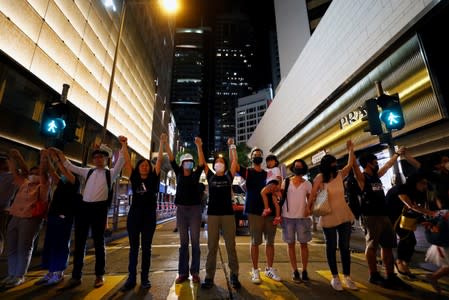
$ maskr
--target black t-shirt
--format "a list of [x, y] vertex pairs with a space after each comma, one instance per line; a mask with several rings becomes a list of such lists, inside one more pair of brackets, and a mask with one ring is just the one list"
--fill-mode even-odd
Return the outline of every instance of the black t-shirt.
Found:
[[366, 216], [388, 216], [386, 201], [382, 183], [378, 176], [376, 175], [371, 176], [366, 173], [362, 173], [365, 177], [365, 181], [364, 190], [362, 191], [361, 208], [361, 213]]
[[[247, 193], [246, 191], [245, 213], [248, 213], [257, 215], [261, 215], [264, 209], [263, 200], [260, 194], [261, 190], [265, 187], [266, 183], [267, 172], [263, 170], [259, 172], [251, 168], [240, 167], [240, 171], [239, 173], [246, 181], [246, 185]], [[272, 203], [271, 199], [269, 199], [269, 203]]]
[[225, 175], [219, 176], [215, 175], [210, 169], [207, 174], [209, 193], [208, 211], [207, 212], [208, 215], [232, 215], [234, 214], [232, 206], [232, 183], [233, 179], [231, 174], [227, 172]]
[[201, 198], [199, 190], [199, 180], [204, 167], [199, 165], [189, 176], [183, 176], [183, 169], [177, 165], [175, 161], [171, 161], [172, 168], [177, 176], [177, 184], [175, 202], [176, 205], [201, 205]]
[[149, 173], [147, 178], [143, 179], [139, 177], [131, 179], [132, 190], [133, 194], [131, 205], [131, 209], [155, 210], [157, 206], [157, 193], [159, 190], [159, 186], [160, 180], [158, 175], [153, 171]]
[[63, 180], [59, 180], [59, 181], [53, 195], [49, 208], [48, 215], [55, 216], [63, 215], [66, 216], [73, 216], [75, 213], [77, 203], [81, 198], [79, 191], [80, 183], [77, 177], [75, 175], [75, 183], [73, 184], [69, 182], [64, 183]]
[[[402, 214], [405, 204], [400, 200], [399, 195], [407, 195], [411, 202], [421, 207], [425, 207], [427, 200], [427, 193], [418, 191], [415, 187], [411, 187], [406, 184], [402, 184], [393, 187], [388, 191], [386, 197], [388, 214], [393, 223]], [[421, 214], [410, 209], [406, 209], [404, 213], [408, 216], [417, 218], [421, 216]]]

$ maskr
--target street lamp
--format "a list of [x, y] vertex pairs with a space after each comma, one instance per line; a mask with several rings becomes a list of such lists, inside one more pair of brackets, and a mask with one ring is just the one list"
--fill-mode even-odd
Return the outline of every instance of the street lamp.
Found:
[[[121, 38], [124, 27], [124, 23], [126, 14], [127, 0], [123, 0], [122, 5], [120, 19], [120, 25], [118, 33], [114, 56], [109, 86], [106, 106], [103, 127], [102, 141], [104, 141], [107, 131], [107, 127], [109, 114], [110, 104], [111, 100], [116, 68], [118, 55], [119, 51], [119, 45], [121, 41]], [[169, 14], [173, 14], [179, 9], [178, 0], [158, 0], [162, 8]], [[107, 7], [111, 7], [115, 12], [116, 8], [113, 0], [104, 0], [103, 4]]]

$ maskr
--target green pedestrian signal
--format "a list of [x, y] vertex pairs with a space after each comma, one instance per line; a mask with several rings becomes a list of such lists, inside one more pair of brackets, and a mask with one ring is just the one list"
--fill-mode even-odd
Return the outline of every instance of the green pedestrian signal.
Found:
[[60, 137], [63, 133], [66, 126], [65, 118], [66, 112], [66, 104], [58, 101], [56, 102], [46, 102], [44, 110], [42, 117], [41, 124], [41, 133], [43, 136], [56, 138]]
[[405, 127], [405, 123], [402, 108], [400, 103], [398, 93], [393, 95], [383, 95], [379, 96], [377, 101], [379, 105], [382, 109], [380, 116], [381, 121], [385, 124], [386, 129], [390, 131], [395, 130], [399, 130]]

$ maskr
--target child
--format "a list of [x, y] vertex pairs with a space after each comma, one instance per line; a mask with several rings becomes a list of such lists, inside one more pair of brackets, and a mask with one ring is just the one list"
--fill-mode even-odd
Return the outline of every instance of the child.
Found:
[[[439, 209], [438, 211], [429, 212], [428, 215], [431, 216], [429, 222], [422, 223], [426, 226], [426, 237], [431, 245], [427, 251], [425, 260], [436, 265], [440, 268], [428, 275], [426, 277], [432, 285], [436, 292], [439, 294], [441, 293], [441, 288], [438, 283], [438, 280], [442, 277], [449, 274], [449, 247], [448, 232], [449, 228], [448, 221], [449, 215], [448, 204], [443, 202], [445, 200], [437, 199], [436, 203]], [[441, 233], [441, 235], [433, 235], [437, 239], [432, 239], [429, 234]]]
[[266, 186], [261, 192], [264, 204], [264, 210], [261, 216], [268, 216], [271, 212], [268, 201], [268, 194], [271, 194], [271, 199], [275, 208], [275, 217], [273, 223], [275, 225], [281, 224], [280, 210], [279, 201], [281, 196], [280, 185], [282, 178], [280, 168], [278, 167], [279, 163], [275, 155], [269, 155], [266, 157], [267, 173]]

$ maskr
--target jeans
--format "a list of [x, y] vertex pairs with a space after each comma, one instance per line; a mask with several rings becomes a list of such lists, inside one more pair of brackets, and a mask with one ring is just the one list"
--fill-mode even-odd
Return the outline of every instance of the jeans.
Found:
[[105, 247], [104, 236], [107, 218], [108, 206], [107, 201], [102, 201], [98, 202], [81, 202], [79, 212], [75, 216], [75, 248], [74, 252], [72, 277], [76, 279], [81, 279], [87, 239], [88, 238], [89, 228], [91, 228], [95, 251], [95, 276], [101, 276], [105, 274]]
[[177, 225], [180, 238], [179, 258], [178, 267], [178, 272], [180, 276], [187, 276], [189, 273], [189, 232], [192, 248], [192, 259], [190, 267], [190, 274], [198, 274], [200, 265], [200, 245], [199, 241], [201, 220], [201, 205], [177, 205]]
[[13, 216], [8, 225], [7, 232], [7, 246], [8, 268], [8, 275], [17, 277], [21, 277], [25, 275], [28, 269], [33, 251], [34, 243], [41, 226], [42, 218], [22, 218]]
[[44, 248], [42, 255], [42, 267], [49, 270], [49, 272], [63, 271], [66, 269], [68, 262], [70, 247], [70, 240], [73, 222], [73, 216], [67, 216], [64, 217], [49, 215], [47, 219], [47, 228], [45, 237]]
[[140, 241], [142, 249], [141, 264], [141, 281], [147, 281], [151, 262], [151, 248], [153, 237], [156, 227], [156, 210], [149, 211], [148, 209], [131, 207], [127, 220], [127, 228], [130, 246], [128, 271], [130, 280], [136, 281], [138, 256], [140, 244]]
[[343, 265], [343, 274], [350, 276], [350, 265], [351, 261], [350, 254], [350, 247], [351, 225], [350, 221], [339, 225], [335, 227], [323, 228], [323, 230], [326, 242], [326, 254], [328, 262], [329, 267], [332, 275], [338, 275], [337, 260], [336, 261], [337, 239], [337, 232], [338, 234], [338, 245], [340, 253], [342, 265]]

